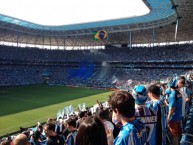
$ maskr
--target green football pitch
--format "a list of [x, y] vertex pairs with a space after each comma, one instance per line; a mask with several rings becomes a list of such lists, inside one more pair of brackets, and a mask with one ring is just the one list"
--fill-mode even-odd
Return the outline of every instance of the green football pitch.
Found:
[[91, 105], [96, 104], [96, 100], [103, 101], [107, 100], [108, 96], [111, 92], [106, 90], [91, 89], [85, 88], [79, 88], [60, 86], [36, 85], [34, 86], [13, 87], [11, 88], [0, 88], [0, 136], [6, 135], [7, 133], [11, 133], [19, 130], [19, 127], [29, 127], [37, 124], [37, 122], [45, 122], [49, 118], [56, 118], [57, 111], [62, 109], [66, 106], [72, 105], [76, 109], [78, 104], [86, 103], [86, 107], [93, 106]]

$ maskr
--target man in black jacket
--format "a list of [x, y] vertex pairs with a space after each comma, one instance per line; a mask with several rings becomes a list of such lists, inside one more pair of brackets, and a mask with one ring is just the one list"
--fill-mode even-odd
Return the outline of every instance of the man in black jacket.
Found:
[[60, 136], [56, 134], [55, 129], [55, 124], [53, 123], [46, 123], [44, 126], [44, 131], [47, 138], [46, 144], [49, 145], [64, 145], [64, 139]]

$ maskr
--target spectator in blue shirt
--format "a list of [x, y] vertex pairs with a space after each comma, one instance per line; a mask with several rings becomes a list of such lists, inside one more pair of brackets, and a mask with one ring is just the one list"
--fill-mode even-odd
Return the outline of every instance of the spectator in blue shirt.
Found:
[[146, 88], [142, 85], [138, 85], [136, 86], [135, 86], [132, 92], [132, 94], [135, 100], [135, 116], [136, 118], [141, 120], [144, 123], [148, 133], [147, 144], [156, 145], [156, 131], [157, 115], [155, 111], [151, 108], [147, 107], [146, 103], [148, 96], [147, 98], [147, 93]]
[[142, 145], [146, 144], [147, 140], [147, 131], [143, 123], [139, 120], [135, 119], [135, 102], [133, 96], [129, 93], [125, 91], [116, 91], [118, 92], [113, 92], [109, 97], [109, 104], [113, 112], [112, 117], [113, 118], [112, 120], [120, 121], [121, 122], [123, 126], [122, 126], [118, 135], [114, 140], [113, 144], [116, 145]]
[[161, 93], [160, 95], [160, 89], [159, 87], [155, 85], [151, 85], [148, 89], [148, 97], [152, 100], [147, 103], [149, 103], [148, 105], [150, 106], [147, 106], [151, 108], [156, 112], [157, 116], [156, 131], [156, 145], [165, 145], [166, 143], [166, 139], [167, 135], [166, 131], [167, 127], [167, 121], [166, 123], [167, 115], [167, 110], [166, 105], [160, 97]]
[[170, 85], [171, 90], [171, 94], [169, 96], [169, 110], [167, 119], [169, 132], [171, 137], [172, 137], [172, 144], [174, 145], [178, 145], [180, 144], [180, 140], [182, 132], [181, 119], [182, 121], [182, 95], [178, 90], [177, 84], [177, 80], [173, 80], [173, 81]]

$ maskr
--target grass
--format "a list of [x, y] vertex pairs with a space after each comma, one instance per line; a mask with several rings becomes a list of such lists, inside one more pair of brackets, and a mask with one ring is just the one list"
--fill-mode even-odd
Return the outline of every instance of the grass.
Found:
[[8, 133], [11, 133], [19, 130], [19, 127], [29, 127], [34, 125], [38, 122], [45, 122], [49, 117], [56, 118], [56, 114], [58, 110], [62, 109], [66, 106], [72, 105], [76, 109], [78, 104], [85, 103], [87, 107], [96, 104], [96, 100], [103, 101], [107, 100], [107, 98], [110, 92], [106, 90], [91, 89], [85, 88], [76, 88], [72, 87], [56, 86], [39, 85], [37, 86], [31, 86], [17, 87], [0, 89], [0, 137]]

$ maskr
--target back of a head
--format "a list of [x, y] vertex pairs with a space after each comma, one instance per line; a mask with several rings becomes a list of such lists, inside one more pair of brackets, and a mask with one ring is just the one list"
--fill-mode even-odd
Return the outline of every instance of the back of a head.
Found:
[[35, 141], [39, 140], [40, 138], [41, 132], [37, 130], [33, 133], [33, 135], [32, 136]]
[[118, 109], [119, 113], [123, 115], [122, 116], [129, 118], [130, 118], [134, 117], [135, 113], [135, 105], [133, 96], [128, 92], [126, 91], [116, 91], [118, 92], [113, 92], [109, 97], [108, 103], [109, 101], [109, 105], [115, 112], [115, 109]]
[[3, 140], [5, 141], [1, 142], [1, 145], [11, 145], [11, 141], [7, 140]]
[[81, 111], [78, 113], [78, 117], [81, 118], [85, 117], [86, 112], [85, 111]]
[[105, 128], [102, 122], [98, 117], [94, 116], [89, 116], [82, 122], [77, 133], [76, 138], [76, 145], [107, 145], [107, 140]]
[[26, 135], [22, 134], [19, 134], [18, 137], [17, 135], [13, 141], [13, 145], [27, 145], [28, 144], [28, 140]]
[[148, 88], [148, 92], [150, 92], [154, 94], [155, 96], [160, 97], [161, 91], [160, 92], [160, 87], [159, 87], [155, 85], [152, 85]]
[[179, 79], [181, 79], [186, 80], [185, 76], [180, 76]]
[[37, 125], [37, 130], [40, 130], [38, 131], [43, 132], [43, 126], [41, 125]]
[[102, 108], [100, 110], [99, 108], [98, 114], [97, 114], [100, 119], [104, 120], [108, 120], [109, 118], [109, 109], [105, 108], [107, 109]]

